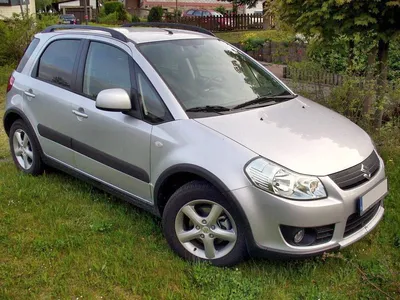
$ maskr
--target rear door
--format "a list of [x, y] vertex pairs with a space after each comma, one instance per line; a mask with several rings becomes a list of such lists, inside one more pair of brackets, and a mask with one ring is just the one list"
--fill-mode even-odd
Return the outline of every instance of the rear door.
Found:
[[78, 65], [78, 59], [82, 41], [79, 39], [72, 38], [70, 39], [60, 39], [52, 40], [43, 48], [30, 76], [26, 76], [23, 81], [24, 99], [24, 111], [39, 133], [38, 137], [43, 150], [46, 155], [68, 165], [74, 165], [70, 137], [73, 131], [71, 124], [74, 120], [71, 113], [71, 100], [77, 95], [73, 92], [75, 83], [75, 70]]

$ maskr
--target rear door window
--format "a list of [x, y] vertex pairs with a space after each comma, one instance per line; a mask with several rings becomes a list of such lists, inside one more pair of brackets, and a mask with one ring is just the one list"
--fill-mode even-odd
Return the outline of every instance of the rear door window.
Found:
[[202, 11], [196, 11], [192, 14], [195, 16], [202, 16]]
[[19, 63], [19, 64], [16, 70], [17, 72], [21, 72], [25, 66], [30, 57], [36, 48], [39, 43], [40, 40], [38, 38], [34, 38], [28, 47], [27, 47], [23, 56]]
[[37, 77], [40, 79], [68, 89], [71, 88], [73, 77], [73, 70], [77, 57], [78, 52], [80, 45], [80, 40], [58, 40], [53, 42], [46, 48], [39, 61]]

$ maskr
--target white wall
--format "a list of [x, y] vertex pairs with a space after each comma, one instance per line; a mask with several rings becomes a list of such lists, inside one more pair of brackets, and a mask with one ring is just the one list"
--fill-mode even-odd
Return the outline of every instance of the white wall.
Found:
[[[12, 17], [12, 14], [15, 13], [19, 14], [21, 13], [20, 6], [18, 5], [14, 5], [12, 6], [0, 6], [0, 19], [2, 19]], [[36, 14], [35, 1], [36, 0], [30, 0], [30, 4], [28, 5], [30, 14]], [[26, 6], [26, 5], [23, 5], [24, 10], [25, 12]]]
[[[62, 7], [75, 7], [80, 6], [80, 2], [81, 1], [77, 0], [75, 1], [74, 1], [62, 3], [59, 4], [59, 9], [61, 10]], [[90, 0], [90, 6], [93, 6], [91, 7], [96, 8], [96, 0]]]

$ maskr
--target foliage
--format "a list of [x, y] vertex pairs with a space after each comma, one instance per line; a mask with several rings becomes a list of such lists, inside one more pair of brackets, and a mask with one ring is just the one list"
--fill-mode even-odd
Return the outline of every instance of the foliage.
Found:
[[222, 14], [225, 14], [226, 12], [226, 10], [224, 6], [221, 5], [217, 7], [216, 6], [215, 11], [216, 11]]
[[109, 24], [118, 24], [124, 22], [131, 22], [132, 17], [126, 10], [121, 2], [115, 1], [108, 1], [110, 2], [105, 2], [103, 7], [100, 11], [98, 17], [98, 19], [100, 23]]
[[123, 4], [121, 2], [117, 1], [109, 1], [104, 3], [104, 12], [107, 16], [108, 15], [117, 11], [123, 9]]
[[268, 41], [271, 39], [264, 37], [258, 36], [257, 34], [253, 33], [249, 34], [244, 35], [242, 40], [241, 43], [245, 51], [251, 51], [256, 50], [262, 47], [266, 41]]
[[162, 19], [163, 14], [163, 10], [161, 6], [156, 6], [151, 8], [147, 19], [149, 23], [150, 22], [160, 22]]
[[248, 39], [254, 37], [262, 39], [270, 40], [276, 42], [289, 42], [295, 40], [295, 35], [290, 32], [279, 30], [255, 30], [253, 31], [247, 31], [225, 32], [215, 32], [216, 36], [230, 43], [242, 43]]
[[51, 0], [35, 0], [35, 5], [37, 10], [47, 11], [47, 7], [51, 5], [53, 1]]
[[0, 44], [0, 66], [2, 65], [16, 63], [22, 56], [26, 48], [29, 44], [34, 34], [42, 30], [46, 27], [50, 25], [56, 24], [58, 20], [56, 16], [50, 15], [40, 15], [40, 18], [36, 19], [32, 16], [22, 16], [19, 14], [14, 14], [13, 17], [9, 18], [4, 21], [0, 20], [0, 40], [2, 41]]
[[136, 15], [132, 15], [131, 20], [131, 22], [141, 22], [140, 18]]
[[[354, 122], [360, 125], [370, 132], [374, 133], [374, 128], [371, 124], [371, 119], [378, 108], [376, 104], [367, 115], [363, 111], [363, 106], [366, 100], [375, 98], [377, 91], [377, 82], [376, 78], [369, 79], [362, 76], [350, 76], [346, 75], [342, 76], [342, 82], [337, 86], [332, 87], [325, 84], [325, 77], [321, 75], [326, 73], [325, 68], [314, 62], [309, 62], [293, 63], [289, 64], [290, 76], [290, 85], [296, 92], [322, 104], [332, 109], [349, 118]], [[386, 101], [383, 117], [383, 123], [392, 126], [393, 130], [397, 125], [397, 132], [400, 132], [400, 79], [391, 81], [385, 97]], [[389, 139], [393, 141], [394, 136]], [[400, 134], [398, 138], [400, 141]]]

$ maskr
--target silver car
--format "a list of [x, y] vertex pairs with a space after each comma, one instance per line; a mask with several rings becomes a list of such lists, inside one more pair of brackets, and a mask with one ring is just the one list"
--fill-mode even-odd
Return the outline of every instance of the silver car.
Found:
[[161, 217], [164, 235], [172, 249], [181, 257], [191, 260], [207, 260], [218, 266], [234, 265], [250, 255], [303, 257], [343, 248], [364, 237], [379, 223], [384, 213], [383, 200], [388, 190], [383, 161], [379, 156], [370, 137], [360, 128], [344, 117], [318, 104], [295, 94], [259, 63], [244, 53], [205, 30], [188, 26], [135, 23], [122, 28], [108, 28], [84, 26], [53, 26], [36, 35], [9, 81], [4, 126], [9, 138], [12, 156], [17, 167], [25, 173], [36, 175], [41, 174], [46, 166], [55, 167], [86, 180]]

